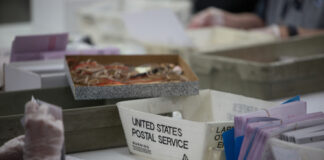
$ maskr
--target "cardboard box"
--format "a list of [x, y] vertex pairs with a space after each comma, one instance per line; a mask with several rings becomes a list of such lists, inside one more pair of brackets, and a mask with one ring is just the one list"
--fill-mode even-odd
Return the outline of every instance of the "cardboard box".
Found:
[[203, 90], [208, 88], [264, 99], [273, 99], [280, 98], [324, 90], [324, 35], [316, 35], [318, 36], [296, 38], [283, 41], [257, 45], [252, 47], [243, 47], [235, 49], [216, 51], [198, 55], [194, 54], [190, 57], [191, 66], [200, 79], [200, 86]]
[[[177, 1], [171, 0], [155, 1], [157, 0], [139, 0], [135, 1], [127, 0], [123, 1], [115, 0], [111, 0], [100, 3], [94, 3], [80, 9], [79, 12], [80, 25], [79, 26], [82, 33], [89, 35], [96, 41], [96, 43], [105, 41], [106, 43], [108, 42], [121, 41], [119, 42], [126, 41], [130, 38], [127, 31], [123, 17], [126, 13], [133, 13], [145, 11], [164, 9], [168, 9], [174, 12], [177, 18], [181, 24], [186, 25], [190, 19], [191, 13], [191, 7], [192, 5], [190, 1], [184, 0]], [[150, 24], [151, 27], [149, 31], [147, 29], [145, 34], [151, 35], [151, 31], [155, 32], [152, 34], [159, 34], [153, 30], [158, 28], [151, 26], [153, 25], [159, 25], [154, 22]], [[170, 26], [166, 28], [160, 25], [162, 27], [165, 29], [169, 29], [173, 28], [169, 24], [172, 23], [169, 18], [167, 18], [169, 23], [165, 24]], [[158, 21], [163, 22], [166, 18], [159, 17]], [[145, 24], [149, 23], [143, 23], [136, 19], [135, 21]], [[137, 26], [131, 26], [133, 30]], [[164, 31], [159, 33], [165, 33]], [[154, 16], [152, 16], [154, 21]]]
[[[201, 90], [200, 95], [192, 96], [155, 98], [125, 101], [117, 103], [118, 108], [129, 149], [132, 153], [154, 159], [166, 159], [170, 160], [189, 159], [200, 160], [221, 159], [225, 159], [225, 155], [223, 148], [222, 133], [234, 127], [234, 115], [253, 111], [266, 108], [275, 105], [275, 103], [246, 97], [223, 92], [208, 90]], [[182, 115], [183, 119], [162, 116], [173, 112], [178, 110]]]
[[[48, 0], [31, 0], [30, 5], [32, 9], [31, 11], [32, 27], [35, 31], [46, 33], [60, 32], [79, 33], [80, 29], [79, 28], [79, 22], [77, 14], [80, 9], [88, 6], [94, 3], [107, 2], [107, 0], [54, 0], [56, 1]], [[111, 5], [118, 5], [122, 1], [118, 0], [108, 0]]]
[[21, 119], [24, 114], [24, 107], [26, 102], [30, 100], [32, 95], [36, 98], [58, 106], [61, 106], [63, 110], [63, 120], [65, 131], [65, 145], [67, 153], [95, 150], [113, 147], [124, 146], [126, 145], [126, 140], [122, 128], [117, 108], [115, 104], [122, 99], [104, 100], [95, 100], [87, 101], [89, 100], [78, 101], [74, 100], [72, 93], [69, 87], [65, 87], [61, 88], [42, 89], [14, 92], [6, 92], [0, 93], [0, 146], [10, 139], [25, 133], [21, 123]]
[[68, 82], [66, 78], [66, 75], [64, 71], [64, 60], [59, 60], [36, 61], [22, 62], [17, 62], [6, 64], [4, 65], [5, 91], [12, 91], [32, 89], [57, 87], [68, 86]]
[[246, 46], [253, 46], [259, 44], [273, 42], [279, 39], [272, 35], [265, 33], [257, 31], [249, 31], [238, 29], [230, 28], [226, 27], [216, 26], [216, 27], [193, 29], [187, 30], [187, 34], [192, 40], [197, 52], [201, 54], [213, 51], [213, 52], [221, 50], [229, 49], [238, 48]]
[[128, 65], [138, 65], [150, 63], [173, 63], [179, 65], [183, 69], [184, 75], [190, 80], [183, 82], [175, 82], [147, 84], [118, 85], [106, 86], [85, 86], [74, 84], [70, 72], [70, 65], [69, 67], [66, 61], [66, 67], [65, 67], [68, 78], [68, 80], [75, 98], [75, 99], [79, 100], [84, 99], [100, 99], [123, 98], [134, 98], [147, 97], [170, 96], [176, 96], [195, 95], [199, 93], [198, 79], [186, 63], [182, 60], [180, 56], [176, 55], [150, 55], [118, 56], [115, 55], [111, 56], [66, 56], [66, 60], [69, 59], [73, 59], [77, 61], [84, 61], [90, 59], [94, 60], [102, 64], [108, 64], [117, 62], [122, 63]]

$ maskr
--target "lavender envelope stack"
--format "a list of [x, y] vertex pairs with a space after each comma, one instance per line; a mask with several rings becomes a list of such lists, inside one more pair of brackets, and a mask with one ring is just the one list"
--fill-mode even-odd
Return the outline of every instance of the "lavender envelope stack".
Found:
[[48, 52], [65, 51], [67, 42], [68, 42], [68, 34], [66, 33], [62, 33], [58, 34], [51, 34], [41, 35], [21, 36], [17, 36], [14, 40], [12, 44], [12, 50], [11, 55], [10, 62], [21, 61], [35, 60], [39, 60], [42, 59], [42, 53], [44, 52]]

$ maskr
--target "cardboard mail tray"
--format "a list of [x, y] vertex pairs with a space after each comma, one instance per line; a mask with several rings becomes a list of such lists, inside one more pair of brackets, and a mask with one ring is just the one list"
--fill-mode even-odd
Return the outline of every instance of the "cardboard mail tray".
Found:
[[[209, 90], [202, 90], [199, 95], [194, 96], [172, 97], [155, 98], [125, 101], [117, 103], [118, 108], [129, 149], [132, 153], [154, 159], [177, 160], [189, 159], [198, 160], [225, 159], [225, 155], [223, 148], [222, 133], [234, 127], [233, 121], [235, 114], [245, 113], [268, 107], [275, 105], [275, 103], [217, 91]], [[164, 116], [180, 112], [183, 118]]]
[[[108, 55], [106, 56], [66, 56], [66, 60], [65, 67], [67, 74], [68, 80], [75, 98], [75, 99], [79, 100], [84, 99], [100, 99], [123, 98], [134, 98], [149, 97], [170, 96], [174, 96], [197, 95], [199, 91], [198, 79], [189, 67], [180, 56], [176, 55], [136, 55], [132, 56], [118, 55]], [[184, 72], [184, 76], [188, 78], [188, 81], [182, 82], [166, 82], [147, 84], [118, 85], [102, 86], [91, 86], [81, 85], [75, 84], [72, 80], [71, 74], [70, 72], [71, 66], [68, 65], [67, 61], [68, 59], [78, 61], [85, 61], [89, 59], [94, 60], [102, 64], [109, 64], [119, 62], [128, 65], [137, 65], [153, 63], [172, 63], [180, 66]]]
[[203, 89], [214, 89], [257, 98], [268, 99], [273, 99], [280, 98], [324, 90], [324, 35], [316, 35], [318, 36], [296, 38], [283, 41], [261, 44], [253, 46], [234, 49], [210, 52], [202, 55], [192, 55], [190, 58], [191, 66], [200, 79], [200, 87]]

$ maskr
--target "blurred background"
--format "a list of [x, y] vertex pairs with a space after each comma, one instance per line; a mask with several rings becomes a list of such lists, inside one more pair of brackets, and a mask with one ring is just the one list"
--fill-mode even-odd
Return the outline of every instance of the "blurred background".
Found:
[[[60, 96], [68, 101], [74, 101], [66, 76], [70, 71], [64, 68], [65, 55], [80, 55], [85, 54], [96, 55], [173, 54], [180, 55], [186, 62], [199, 79], [199, 89], [212, 89], [277, 102], [281, 102], [288, 97], [299, 95], [306, 99], [309, 106], [308, 112], [323, 111], [324, 95], [324, 0], [0, 0], [0, 97], [10, 112], [15, 107], [22, 108], [24, 102], [21, 97], [28, 98], [32, 95], [47, 98], [56, 103]], [[79, 153], [74, 156], [86, 159], [106, 159], [109, 154], [111, 159], [129, 159], [129, 150], [124, 147], [107, 150]], [[76, 152], [108, 148], [112, 146], [91, 146], [81, 139], [76, 139], [77, 144], [84, 142], [84, 149], [77, 148], [72, 152]], [[19, 105], [11, 104], [13, 99], [18, 99]], [[98, 133], [105, 136], [106, 132]], [[119, 117], [117, 110], [115, 117]], [[119, 122], [120, 131], [123, 132]], [[101, 140], [97, 139], [100, 144]]]
[[187, 26], [192, 15], [209, 7], [214, 6], [234, 13], [247, 12], [254, 12], [258, 0], [237, 1], [239, 0], [219, 0], [215, 1], [209, 0], [139, 0], [135, 1], [129, 0], [58, 0], [54, 1], [48, 0], [2, 0], [0, 3], [0, 29], [1, 39], [0, 48], [10, 48], [11, 43], [15, 35], [21, 35], [49, 33], [67, 32], [73, 35], [86, 35], [91, 37], [99, 45], [105, 40], [115, 41], [125, 39], [123, 23], [121, 17], [123, 13], [155, 9], [160, 8], [167, 8], [172, 10], [185, 28]]
[[[242, 1], [236, 0], [116, 0], [8, 0], [0, 0], [0, 61], [1, 65], [0, 74], [0, 86], [3, 86], [3, 64], [13, 62], [10, 58], [12, 51], [13, 41], [16, 36], [68, 33], [68, 42], [66, 46], [67, 51], [75, 51], [87, 49], [101, 49], [112, 48], [118, 50], [118, 54], [179, 54], [190, 64], [194, 71], [207, 71], [198, 65], [193, 55], [209, 55], [205, 53], [212, 53], [229, 57], [245, 57], [245, 59], [263, 62], [286, 61], [294, 61], [298, 57], [306, 55], [317, 54], [323, 50], [320, 46], [309, 47], [312, 40], [301, 41], [296, 44], [292, 40], [300, 37], [311, 36], [323, 33], [324, 22], [324, 5], [323, 0], [248, 0]], [[257, 48], [252, 51], [248, 50], [239, 51], [241, 56], [228, 54], [222, 51], [246, 47], [254, 47], [262, 44], [266, 46]], [[297, 45], [301, 47], [302, 53], [297, 53], [294, 49]], [[274, 45], [279, 45], [285, 53], [275, 49]], [[202, 83], [203, 88], [210, 88], [210, 84]], [[282, 42], [292, 43], [290, 47]], [[257, 54], [253, 52], [261, 52], [269, 54]], [[320, 38], [318, 43], [323, 42]]]

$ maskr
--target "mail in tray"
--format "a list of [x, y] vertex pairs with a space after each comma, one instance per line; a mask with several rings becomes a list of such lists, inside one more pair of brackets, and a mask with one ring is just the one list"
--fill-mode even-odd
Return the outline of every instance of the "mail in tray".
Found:
[[131, 56], [121, 55], [79, 56], [66, 56], [66, 70], [68, 79], [74, 95], [75, 99], [79, 100], [86, 99], [100, 99], [123, 98], [157, 97], [174, 96], [197, 95], [199, 92], [198, 79], [189, 67], [179, 55], [135, 55]]
[[222, 135], [222, 133], [233, 128], [233, 123], [234, 115], [264, 109], [274, 105], [275, 103], [223, 92], [208, 90], [201, 90], [199, 95], [193, 96], [171, 97], [164, 97], [144, 99], [125, 101], [117, 103], [118, 108], [129, 149], [131, 153], [153, 159], [181, 160], [220, 160], [225, 158], [225, 154], [223, 150], [224, 145]]

